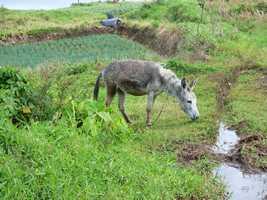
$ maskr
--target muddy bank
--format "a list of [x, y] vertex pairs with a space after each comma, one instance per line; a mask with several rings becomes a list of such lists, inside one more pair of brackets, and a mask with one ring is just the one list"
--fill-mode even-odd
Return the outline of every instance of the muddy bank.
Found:
[[[234, 149], [228, 154], [224, 156], [218, 156], [221, 158], [228, 161], [238, 163], [248, 170], [254, 170], [267, 171], [267, 165], [266, 161], [267, 155], [267, 139], [266, 134], [259, 132], [246, 132], [248, 129], [248, 123], [245, 121], [241, 121], [236, 124], [231, 126], [230, 129], [235, 130], [240, 138], [239, 142], [236, 144]], [[257, 65], [252, 63], [249, 63], [241, 67], [237, 67], [233, 69], [230, 73], [226, 74], [217, 74], [218, 83], [217, 88], [217, 97], [218, 113], [223, 113], [225, 105], [227, 105], [228, 101], [229, 101], [228, 97], [230, 94], [232, 88], [236, 83], [240, 75], [249, 71], [250, 70], [254, 70], [258, 71], [264, 75], [260, 79], [257, 84], [261, 88], [266, 89], [266, 77], [267, 73], [266, 70]]]
[[[219, 163], [223, 162], [234, 163], [238, 165], [243, 169], [247, 171], [254, 172], [256, 171], [267, 172], [267, 164], [259, 161], [265, 159], [267, 155], [267, 137], [262, 133], [244, 133], [240, 136], [238, 133], [238, 125], [240, 128], [244, 126], [244, 122], [242, 122], [234, 126], [228, 127], [221, 123], [219, 129], [217, 139], [215, 145], [204, 143], [186, 143], [182, 141], [173, 141], [161, 148], [161, 150], [176, 151], [177, 153], [177, 162], [181, 164], [188, 165], [192, 164], [193, 162], [207, 157]], [[234, 129], [236, 126], [237, 130]]]
[[24, 34], [10, 34], [0, 38], [0, 45], [5, 45], [21, 43], [30, 42], [36, 42], [66, 38], [81, 36], [84, 36], [94, 34], [104, 34], [113, 33], [114, 31], [113, 29], [104, 27], [92, 26], [86, 27], [88, 26], [82, 26], [80, 27], [71, 28], [65, 29], [61, 28], [57, 28], [34, 30], [28, 32]]
[[177, 150], [177, 162], [185, 165], [189, 165], [196, 161], [207, 157], [217, 162], [228, 162], [235, 163], [241, 166], [244, 170], [252, 172], [258, 171], [263, 172], [267, 172], [267, 165], [262, 164], [258, 162], [259, 159], [263, 159], [264, 156], [267, 156], [267, 151], [266, 146], [262, 145], [262, 139], [266, 140], [267, 143], [267, 138], [265, 138], [261, 135], [250, 135], [252, 136], [241, 137], [240, 141], [229, 154], [217, 153], [214, 152], [212, 146], [205, 144], [194, 144], [190, 143], [181, 145], [183, 146]]
[[137, 25], [130, 26], [128, 25], [124, 25], [117, 30], [119, 34], [145, 45], [149, 47], [163, 56], [171, 56], [176, 54], [177, 53], [177, 49], [182, 45], [183, 41], [182, 36], [182, 32], [177, 29], [174, 29], [170, 30], [163, 27], [159, 28], [154, 28], [151, 26], [140, 27]]
[[[221, 122], [220, 126], [216, 144], [212, 148], [212, 152], [216, 155], [223, 155], [227, 160], [220, 163], [213, 171], [213, 175], [220, 177], [226, 186], [226, 190], [229, 195], [229, 199], [234, 200], [252, 199], [256, 200], [260, 200], [264, 199], [267, 194], [267, 174], [262, 171], [256, 171], [255, 168], [258, 167], [254, 165], [252, 170], [250, 168], [248, 160], [239, 160], [242, 159], [243, 152], [239, 151], [241, 146], [244, 144], [248, 145], [253, 141], [258, 141], [263, 139], [261, 135], [252, 135], [241, 138], [238, 136], [236, 131], [232, 129], [227, 127]], [[244, 126], [244, 123], [239, 123], [243, 126]]]
[[[225, 185], [226, 187], [225, 199], [236, 200], [250, 199], [261, 200], [265, 199], [267, 194], [267, 173], [265, 173], [266, 169], [260, 167], [256, 165], [256, 161], [250, 154], [246, 157], [242, 148], [245, 146], [250, 146], [256, 143], [260, 146], [260, 142], [265, 139], [261, 134], [252, 134], [248, 136], [238, 136], [237, 132], [231, 127], [227, 127], [221, 121], [215, 145], [199, 144], [195, 144], [189, 143], [185, 144], [181, 142], [171, 142], [172, 147], [177, 147], [177, 163], [191, 166], [194, 161], [200, 160], [208, 156], [212, 160], [216, 161], [218, 164], [212, 171], [213, 175], [219, 177]], [[259, 155], [267, 155], [267, 148], [259, 148], [254, 145], [253, 150]], [[245, 123], [242, 122], [235, 127], [243, 127]]]
[[141, 27], [137, 25], [132, 25], [124, 24], [117, 29], [100, 26], [83, 26], [72, 28], [65, 29], [63, 28], [39, 29], [30, 31], [24, 34], [11, 34], [0, 37], [0, 45], [4, 45], [21, 43], [30, 42], [36, 42], [66, 38], [96, 34], [117, 34], [142, 44], [152, 49], [162, 56], [171, 56], [176, 54], [177, 50], [182, 44], [182, 34], [179, 30], [175, 29], [171, 30], [161, 27], [162, 28], [156, 28], [149, 26]]
[[236, 125], [231, 127], [236, 127], [237, 133], [242, 130], [242, 136], [240, 136], [240, 140], [238, 144], [235, 147], [226, 157], [227, 160], [233, 162], [241, 164], [245, 169], [252, 171], [258, 170], [259, 171], [263, 171], [267, 172], [267, 165], [266, 160], [264, 163], [264, 161], [267, 157], [267, 136], [264, 134], [260, 132], [252, 133], [248, 133], [244, 132], [246, 124], [245, 122], [241, 122]]
[[262, 69], [260, 70], [262, 74], [263, 75], [259, 78], [258, 82], [259, 88], [265, 90], [263, 91], [267, 92], [267, 69]]

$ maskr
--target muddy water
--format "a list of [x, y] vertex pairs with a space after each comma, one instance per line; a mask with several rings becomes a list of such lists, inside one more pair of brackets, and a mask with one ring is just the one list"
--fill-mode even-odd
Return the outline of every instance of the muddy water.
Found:
[[229, 194], [230, 192], [230, 199], [233, 200], [264, 200], [267, 194], [267, 175], [262, 173], [258, 173], [254, 174], [243, 172], [240, 168], [240, 166], [236, 166], [229, 164], [223, 163], [218, 167], [214, 170], [214, 174], [217, 176], [221, 177], [222, 180], [225, 184]]
[[[218, 167], [213, 170], [214, 176], [219, 176], [225, 184], [231, 200], [264, 200], [267, 196], [267, 174], [261, 173], [255, 173], [243, 172], [241, 164], [225, 163], [221, 163]], [[238, 143], [239, 139], [235, 131], [227, 129], [223, 123], [220, 123], [219, 133], [216, 144], [213, 148], [214, 153], [221, 154], [228, 154], [234, 147]]]
[[219, 132], [219, 134], [217, 138], [217, 141], [214, 147], [213, 148], [214, 153], [221, 154], [226, 154], [230, 152], [238, 142], [240, 138], [239, 138], [234, 130], [231, 130], [226, 127], [223, 123], [220, 123]]

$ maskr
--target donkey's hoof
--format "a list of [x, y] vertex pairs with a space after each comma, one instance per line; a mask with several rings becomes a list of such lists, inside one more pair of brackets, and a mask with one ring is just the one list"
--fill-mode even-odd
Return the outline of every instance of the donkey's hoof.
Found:
[[152, 123], [151, 122], [146, 124], [148, 126], [146, 127], [150, 127], [148, 128], [152, 127]]

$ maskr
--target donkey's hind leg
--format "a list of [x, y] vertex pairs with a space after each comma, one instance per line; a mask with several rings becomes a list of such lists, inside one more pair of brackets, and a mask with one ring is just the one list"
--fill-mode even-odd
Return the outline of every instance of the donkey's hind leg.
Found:
[[106, 107], [109, 107], [112, 102], [113, 99], [116, 94], [116, 85], [110, 84], [107, 83], [106, 86], [107, 90], [106, 88], [107, 91], [105, 105], [106, 103]]
[[152, 126], [152, 108], [156, 98], [157, 96], [153, 93], [155, 92], [149, 92], [147, 98], [147, 107], [146, 109], [147, 113], [147, 117], [146, 122], [147, 126], [150, 126], [148, 127]]
[[119, 105], [118, 104], [119, 108], [120, 112], [121, 112], [124, 118], [127, 123], [131, 123], [131, 122], [127, 114], [126, 114], [124, 105], [125, 101], [125, 92], [121, 91], [123, 90], [118, 89]]

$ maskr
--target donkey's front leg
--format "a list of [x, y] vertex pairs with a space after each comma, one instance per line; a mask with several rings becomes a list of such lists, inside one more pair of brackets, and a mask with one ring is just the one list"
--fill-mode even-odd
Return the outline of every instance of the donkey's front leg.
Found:
[[155, 95], [153, 91], [152, 91], [148, 93], [147, 102], [147, 107], [146, 109], [147, 113], [147, 117], [146, 122], [147, 126], [152, 126], [152, 110], [155, 97]]

